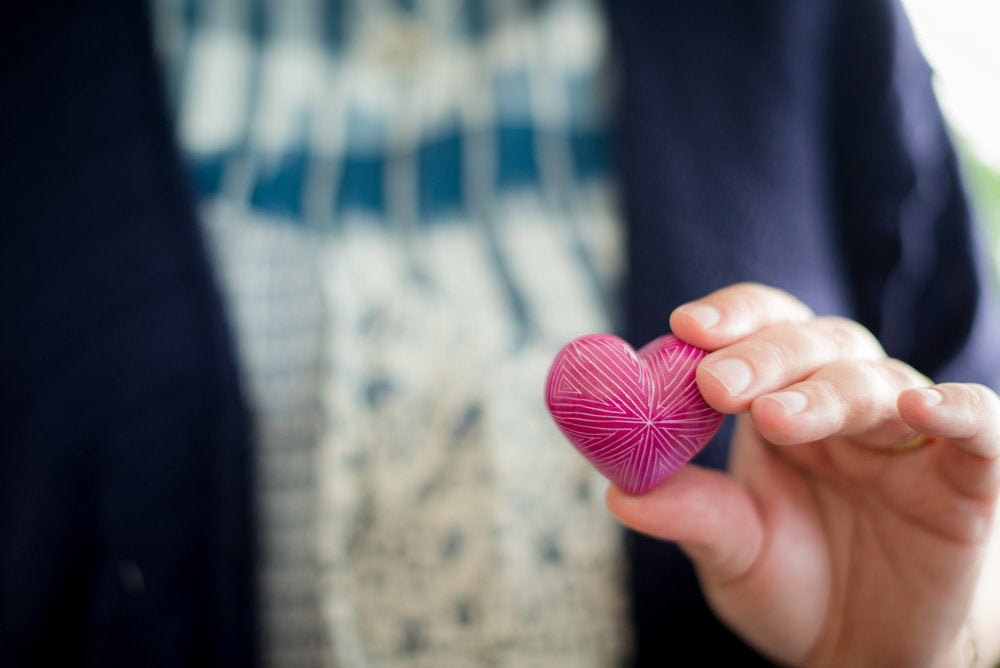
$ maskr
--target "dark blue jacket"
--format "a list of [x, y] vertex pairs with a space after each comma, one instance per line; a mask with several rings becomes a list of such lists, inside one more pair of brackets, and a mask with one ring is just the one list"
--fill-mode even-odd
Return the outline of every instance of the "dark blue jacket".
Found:
[[[142, 3], [117, 0], [78, 2], [50, 0], [5, 10], [0, 41], [0, 665], [252, 666], [257, 651], [250, 419], [239, 391], [239, 372], [163, 103]], [[888, 351], [938, 379], [975, 380], [997, 386], [999, 329], [989, 269], [977, 249], [956, 162], [930, 88], [929, 73], [898, 7], [886, 0], [632, 1], [608, 4], [621, 73], [617, 164], [629, 234], [628, 339], [639, 344], [661, 333], [674, 305], [732, 282], [754, 279], [791, 290], [819, 312], [853, 316], [879, 335]], [[709, 615], [686, 560], [670, 545], [630, 535], [631, 578], [640, 665], [750, 665], [752, 654]], [[705, 450], [701, 462], [724, 466], [725, 440]]]

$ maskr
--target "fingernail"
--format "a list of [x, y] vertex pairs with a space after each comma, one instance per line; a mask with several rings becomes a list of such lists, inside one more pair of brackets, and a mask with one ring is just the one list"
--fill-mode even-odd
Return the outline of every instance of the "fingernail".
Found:
[[712, 327], [718, 323], [721, 319], [721, 313], [716, 307], [705, 304], [692, 304], [694, 305], [685, 306], [680, 309], [684, 313], [699, 323], [702, 327], [707, 329]]
[[768, 395], [767, 396], [781, 404], [785, 411], [786, 415], [794, 415], [803, 411], [808, 406], [808, 397], [800, 391], [790, 390]]
[[732, 397], [735, 397], [747, 389], [752, 381], [752, 372], [750, 366], [740, 358], [727, 358], [718, 361], [706, 367], [706, 370], [722, 384]]
[[943, 400], [943, 396], [941, 392], [934, 388], [920, 388], [916, 390], [923, 398], [925, 405], [932, 406], [939, 404]]

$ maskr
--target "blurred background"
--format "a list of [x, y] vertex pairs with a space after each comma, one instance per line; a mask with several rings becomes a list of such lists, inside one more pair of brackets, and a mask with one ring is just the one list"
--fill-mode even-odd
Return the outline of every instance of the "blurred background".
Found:
[[1000, 262], [1000, 41], [995, 38], [1000, 21], [1000, 3], [995, 0], [955, 0], [945, 3], [935, 0], [903, 0], [922, 47], [935, 72], [935, 86], [963, 160], [968, 184], [980, 217], [984, 225], [994, 259]]

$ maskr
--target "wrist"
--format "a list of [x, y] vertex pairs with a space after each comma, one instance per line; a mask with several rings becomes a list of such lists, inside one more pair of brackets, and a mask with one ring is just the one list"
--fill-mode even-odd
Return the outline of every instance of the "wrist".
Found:
[[970, 621], [966, 621], [962, 626], [954, 641], [947, 647], [943, 648], [934, 657], [916, 665], [922, 665], [928, 668], [979, 668], [981, 659], [977, 639]]
[[952, 649], [939, 664], [943, 668], [947, 667], [978, 668], [980, 659], [978, 644], [971, 620], [963, 624], [961, 632]]
[[980, 660], [979, 650], [975, 631], [971, 620], [967, 620], [963, 626], [962, 643], [963, 654], [962, 657], [963, 663], [961, 665], [970, 668], [978, 668]]

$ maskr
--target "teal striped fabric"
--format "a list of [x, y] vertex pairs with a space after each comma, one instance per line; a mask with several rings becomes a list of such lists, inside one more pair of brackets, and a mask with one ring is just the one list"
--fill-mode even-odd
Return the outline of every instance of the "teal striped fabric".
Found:
[[[325, 186], [330, 217], [355, 208], [387, 215], [393, 205], [386, 183], [398, 161], [411, 161], [413, 201], [403, 203], [424, 224], [455, 210], [473, 206], [467, 173], [471, 144], [489, 141], [494, 159], [486, 186], [496, 191], [528, 187], [542, 188], [549, 197], [567, 197], [578, 184], [605, 177], [609, 166], [608, 124], [602, 96], [602, 71], [594, 68], [590, 44], [524, 44], [524, 35], [505, 36], [522, 44], [494, 44], [488, 53], [482, 48], [490, 26], [552, 11], [553, 2], [528, 3], [454, 2], [250, 2], [160, 0], [156, 5], [161, 49], [168, 58], [168, 76], [175, 100], [184, 100], [180, 110], [181, 134], [196, 191], [201, 196], [227, 195], [246, 198], [255, 209], [286, 215], [297, 222], [316, 223], [307, 215], [309, 192], [303, 187], [330, 160], [337, 165]], [[388, 90], [409, 77], [412, 89], [408, 107], [392, 107], [406, 92]], [[465, 87], [469, 75], [483, 78], [474, 92]], [[525, 53], [525, 47], [546, 47], [547, 54]], [[414, 72], [424, 66], [436, 70], [429, 75]], [[547, 68], [538, 68], [539, 56], [546, 57]], [[469, 104], [473, 92], [484, 99]], [[342, 90], [326, 90], [331, 82]]]

